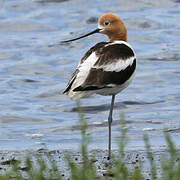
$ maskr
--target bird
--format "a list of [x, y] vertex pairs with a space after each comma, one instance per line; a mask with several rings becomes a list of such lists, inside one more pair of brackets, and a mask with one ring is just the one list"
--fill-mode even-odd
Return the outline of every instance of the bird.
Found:
[[127, 41], [127, 29], [125, 24], [121, 18], [117, 15], [113, 13], [106, 13], [98, 19], [98, 28], [91, 32], [79, 37], [64, 41], [61, 43], [66, 43], [74, 41], [79, 39], [84, 38], [93, 34], [98, 33], [104, 34], [108, 36], [109, 41], [105, 42], [100, 42], [95, 45], [88, 50], [82, 58], [80, 62], [68, 83], [66, 88], [63, 93], [70, 97], [71, 99], [76, 100], [88, 96], [92, 94], [99, 94], [105, 96], [112, 96], [111, 101], [109, 113], [108, 118], [108, 159], [111, 159], [111, 127], [113, 119], [112, 117], [115, 100], [115, 96], [129, 85], [134, 77], [136, 69], [136, 56], [135, 52], [132, 47]]

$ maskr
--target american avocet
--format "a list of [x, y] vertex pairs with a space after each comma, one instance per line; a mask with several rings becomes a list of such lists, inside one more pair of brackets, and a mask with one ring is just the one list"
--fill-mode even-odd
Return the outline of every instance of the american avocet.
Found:
[[115, 98], [115, 95], [127, 87], [131, 82], [135, 72], [136, 66], [136, 56], [134, 51], [131, 46], [127, 42], [127, 31], [126, 27], [124, 23], [117, 15], [111, 13], [107, 13], [98, 19], [98, 28], [95, 30], [83, 36], [62, 42], [64, 43], [69, 42], [80, 39], [95, 33], [101, 33], [106, 34], [109, 38], [109, 42], [102, 42], [98, 43], [85, 53], [84, 57], [81, 60], [77, 68], [73, 74], [70, 80], [64, 93], [68, 95], [71, 99], [78, 99], [91, 94], [96, 93], [102, 95], [111, 95], [112, 97], [110, 109], [108, 118], [109, 136], [108, 154], [109, 160], [111, 157], [111, 130], [112, 116]]

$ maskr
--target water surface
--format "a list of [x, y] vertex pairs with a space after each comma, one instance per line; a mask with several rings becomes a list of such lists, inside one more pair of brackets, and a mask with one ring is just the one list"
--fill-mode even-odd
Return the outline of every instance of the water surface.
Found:
[[[128, 28], [128, 41], [134, 48], [136, 52], [138, 61], [136, 76], [134, 80], [130, 86], [116, 97], [113, 126], [113, 148], [116, 149], [116, 141], [120, 139], [119, 127], [121, 123], [120, 114], [124, 114], [127, 123], [129, 142], [128, 149], [144, 149], [144, 144], [142, 138], [144, 131], [150, 135], [151, 142], [154, 148], [164, 147], [163, 129], [166, 127], [179, 147], [180, 145], [180, 98], [180, 45], [180, 26], [179, 22], [180, 16], [180, 8], [179, 1], [167, 0], [154, 1], [140, 0], [133, 2], [129, 0], [122, 2], [118, 0], [112, 1], [93, 0], [85, 3], [83, 0], [36, 0], [32, 1], [28, 0], [8, 0], [4, 1], [0, 0], [0, 5], [0, 80], [0, 149], [3, 150], [31, 149], [44, 147], [51, 149], [77, 149], [81, 140], [79, 124], [79, 119], [75, 102], [71, 100], [62, 93], [71, 75], [84, 53], [92, 46], [98, 42], [108, 40], [104, 35], [99, 34], [65, 45], [59, 45], [59, 41], [72, 38], [95, 29], [97, 25], [97, 20], [103, 13], [110, 12], [118, 14], [125, 22]], [[91, 134], [93, 138], [90, 148], [94, 149], [105, 149], [107, 146], [107, 119], [111, 97], [106, 97], [94, 95], [81, 101], [84, 112], [89, 125], [88, 130]]]

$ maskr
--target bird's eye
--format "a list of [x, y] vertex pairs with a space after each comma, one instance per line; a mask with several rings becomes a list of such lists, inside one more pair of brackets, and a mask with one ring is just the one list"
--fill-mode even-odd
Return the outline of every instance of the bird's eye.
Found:
[[105, 21], [104, 24], [106, 26], [107, 26], [111, 23], [109, 21]]

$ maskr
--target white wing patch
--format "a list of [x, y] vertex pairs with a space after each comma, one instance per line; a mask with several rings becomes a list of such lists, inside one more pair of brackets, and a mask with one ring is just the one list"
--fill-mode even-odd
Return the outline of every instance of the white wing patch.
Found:
[[106, 64], [106, 65], [97, 66], [93, 66], [93, 68], [99, 69], [103, 69], [105, 71], [111, 71], [120, 72], [120, 71], [125, 69], [130, 65], [132, 65], [135, 58], [134, 56], [132, 57], [131, 57], [125, 60], [119, 59], [120, 60], [116, 60], [116, 62]]
[[73, 89], [79, 86], [84, 83], [84, 82], [86, 79], [88, 75], [90, 70], [93, 66], [97, 60], [98, 58], [95, 53], [94, 51], [85, 61], [84, 59], [84, 62], [79, 64], [77, 68], [79, 71], [74, 82], [73, 83], [71, 89]]
[[[77, 78], [83, 78], [85, 80], [88, 75], [90, 70], [96, 62], [98, 58], [95, 53], [94, 51], [82, 64], [79, 64], [78, 69], [79, 69], [79, 73], [77, 74]], [[82, 80], [81, 83], [83, 83]]]
[[68, 96], [72, 98], [73, 99], [78, 99], [82, 97], [87, 96], [93, 93], [93, 91], [89, 92], [90, 91], [86, 92], [75, 92], [72, 90], [79, 86], [83, 84], [86, 79], [88, 75], [90, 70], [93, 66], [94, 65], [98, 58], [95, 53], [94, 51], [88, 58], [83, 61], [83, 63], [80, 63], [77, 68], [79, 71], [76, 77], [76, 78], [73, 83], [69, 92], [68, 91]]

